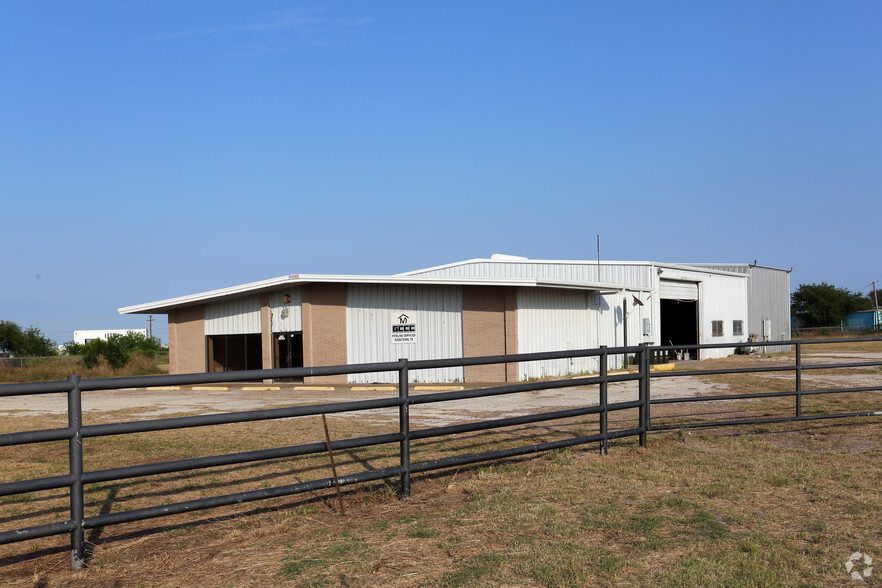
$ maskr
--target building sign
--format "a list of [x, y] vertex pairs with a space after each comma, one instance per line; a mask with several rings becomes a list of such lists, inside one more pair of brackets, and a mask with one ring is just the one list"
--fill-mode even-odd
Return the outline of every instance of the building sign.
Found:
[[417, 337], [416, 322], [413, 313], [401, 312], [392, 313], [391, 335], [393, 344], [407, 344], [416, 343]]

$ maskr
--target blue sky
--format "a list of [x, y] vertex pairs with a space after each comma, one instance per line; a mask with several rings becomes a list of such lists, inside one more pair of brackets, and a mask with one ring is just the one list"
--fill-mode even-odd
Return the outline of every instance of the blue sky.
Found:
[[[73, 329], [146, 327], [146, 316], [119, 317], [116, 308], [293, 273], [393, 273], [501, 252], [541, 259], [594, 259], [598, 231], [603, 259], [622, 260], [751, 262], [793, 269], [792, 285], [824, 281], [864, 293], [882, 274], [878, 244], [882, 154], [882, 2], [872, 1], [713, 2], [511, 1], [421, 3], [387, 2], [70, 2], [0, 0], [0, 220], [3, 248], [0, 318], [38, 327], [60, 343], [71, 339]], [[154, 333], [167, 338], [164, 315]]]

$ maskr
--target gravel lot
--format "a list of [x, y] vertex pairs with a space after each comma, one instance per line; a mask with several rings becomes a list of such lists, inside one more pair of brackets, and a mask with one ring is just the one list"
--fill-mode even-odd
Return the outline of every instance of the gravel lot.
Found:
[[[87, 423], [90, 416], [124, 410], [126, 418], [153, 418], [178, 414], [230, 412], [295, 405], [327, 403], [395, 396], [398, 392], [391, 386], [335, 386], [332, 390], [289, 384], [272, 385], [190, 386], [173, 389], [138, 389], [84, 392], [83, 407]], [[469, 419], [477, 415], [500, 418], [528, 413], [539, 409], [554, 410], [598, 403], [598, 388], [594, 386], [540, 391], [416, 406], [411, 409], [411, 420], [428, 425], [442, 425]], [[32, 416], [66, 413], [66, 394], [49, 395], [0, 398], [0, 416]], [[726, 393], [726, 385], [710, 383], [699, 377], [655, 378], [652, 383], [652, 394], [654, 398]], [[805, 372], [802, 381], [823, 383], [830, 386], [864, 386], [882, 384], [882, 376], [870, 374], [815, 374]], [[882, 360], [882, 353], [853, 351], [843, 352], [824, 352], [805, 354], [804, 363], [829, 363], [840, 361]], [[637, 399], [637, 382], [610, 384], [609, 397], [612, 402]], [[397, 418], [397, 408], [360, 413], [359, 418], [380, 421]], [[429, 393], [456, 387], [440, 386], [433, 388], [415, 384], [413, 394]], [[339, 413], [330, 418], [352, 418], [353, 414]], [[792, 379], [793, 375], [782, 373], [779, 377]], [[764, 363], [763, 358], [754, 358], [755, 362]]]

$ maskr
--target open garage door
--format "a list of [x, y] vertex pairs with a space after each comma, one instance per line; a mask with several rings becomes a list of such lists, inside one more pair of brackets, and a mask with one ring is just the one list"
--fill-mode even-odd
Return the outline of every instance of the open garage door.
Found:
[[[660, 317], [661, 345], [693, 345], [698, 344], [698, 304], [699, 290], [697, 282], [669, 280], [661, 280], [659, 289], [660, 295]], [[697, 359], [696, 350], [687, 351], [683, 350], [684, 358]], [[668, 352], [671, 358], [676, 360], [676, 352]]]
[[664, 300], [698, 301], [698, 282], [670, 280], [660, 280], [660, 298]]
[[236, 335], [207, 335], [207, 355], [209, 372], [219, 372], [262, 369], [262, 347], [260, 334], [240, 334]]

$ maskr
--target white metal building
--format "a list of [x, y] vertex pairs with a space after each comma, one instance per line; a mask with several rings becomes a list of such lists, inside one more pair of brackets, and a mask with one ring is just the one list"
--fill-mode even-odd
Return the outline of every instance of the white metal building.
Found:
[[129, 333], [139, 333], [147, 336], [147, 329], [110, 329], [102, 330], [74, 330], [74, 343], [80, 344], [84, 344], [97, 339], [107, 339], [108, 336], [116, 334], [121, 335], [125, 335]]
[[[394, 361], [399, 358], [424, 359], [537, 352], [644, 343], [683, 345], [706, 343], [732, 343], [734, 347], [702, 351], [700, 359], [725, 356], [751, 335], [751, 303], [775, 299], [776, 308], [786, 306], [789, 330], [789, 271], [766, 269], [788, 288], [778, 291], [735, 265], [706, 266], [644, 262], [543, 261], [496, 255], [489, 259], [475, 259], [389, 276], [293, 275], [124, 308], [121, 313], [168, 313], [171, 373]], [[597, 359], [521, 363], [517, 365], [448, 368], [412, 374], [413, 381], [458, 382], [511, 381], [598, 371]], [[378, 381], [377, 374], [349, 376], [350, 383]], [[396, 374], [379, 375], [379, 381], [395, 382]]]

